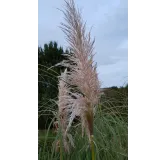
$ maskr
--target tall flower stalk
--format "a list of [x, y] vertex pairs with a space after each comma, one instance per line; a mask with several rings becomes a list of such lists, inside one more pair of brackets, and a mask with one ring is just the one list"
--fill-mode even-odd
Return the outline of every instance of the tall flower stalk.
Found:
[[66, 23], [61, 23], [61, 30], [65, 33], [67, 42], [68, 42], [71, 53], [67, 54], [68, 60], [64, 61], [60, 64], [69, 68], [67, 83], [71, 86], [75, 86], [76, 88], [75, 92], [71, 92], [71, 95], [75, 97], [75, 99], [71, 99], [72, 106], [70, 111], [71, 111], [69, 122], [66, 132], [67, 132], [71, 125], [73, 119], [77, 115], [81, 117], [82, 127], [82, 134], [84, 134], [84, 129], [85, 129], [91, 145], [92, 155], [92, 159], [94, 160], [94, 154], [93, 131], [93, 123], [94, 109], [97, 104], [99, 100], [100, 94], [100, 85], [96, 69], [97, 65], [93, 62], [94, 54], [94, 45], [95, 39], [91, 40], [91, 36], [90, 32], [86, 34], [86, 25], [82, 19], [80, 10], [76, 9], [75, 5], [74, 0], [65, 0], [65, 8], [62, 12], [64, 13], [64, 18]]

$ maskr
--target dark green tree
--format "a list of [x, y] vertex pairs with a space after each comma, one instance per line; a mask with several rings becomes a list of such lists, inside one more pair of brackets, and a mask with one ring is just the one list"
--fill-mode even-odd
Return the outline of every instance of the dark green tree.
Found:
[[[62, 47], [58, 47], [58, 46], [57, 42], [52, 42], [52, 41], [47, 44], [44, 44], [44, 47], [38, 47], [38, 99], [39, 123], [39, 128], [42, 129], [47, 128], [49, 123], [50, 123], [52, 116], [52, 115], [50, 112], [51, 109], [55, 109], [55, 107], [57, 107], [55, 103], [52, 103], [52, 100], [56, 100], [57, 99], [58, 91], [58, 77], [60, 74], [64, 69], [63, 67], [55, 67], [55, 65], [63, 60], [64, 60], [65, 57], [63, 55], [65, 52], [64, 52]], [[47, 122], [48, 122], [46, 125], [44, 124]], [[65, 51], [68, 52], [67, 50]]]

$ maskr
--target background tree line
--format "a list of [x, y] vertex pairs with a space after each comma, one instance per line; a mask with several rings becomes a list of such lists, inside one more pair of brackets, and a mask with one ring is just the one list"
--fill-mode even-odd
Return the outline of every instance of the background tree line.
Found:
[[[58, 46], [57, 42], [52, 42], [52, 41], [47, 44], [44, 44], [44, 47], [39, 47], [38, 45], [38, 113], [39, 117], [38, 122], [38, 128], [40, 129], [44, 129], [48, 128], [49, 125], [53, 118], [53, 111], [58, 107], [55, 102], [56, 99], [57, 101], [58, 89], [58, 75], [65, 69], [62, 67], [55, 67], [54, 65], [60, 62], [66, 58], [62, 55], [70, 52], [66, 49], [65, 52], [63, 48]], [[111, 103], [109, 103], [110, 107], [123, 106], [125, 107], [119, 108], [126, 114], [127, 114], [128, 96], [128, 85], [122, 87], [117, 88], [119, 87], [114, 86], [109, 88], [106, 88], [102, 91], [104, 91], [104, 95], [102, 98], [103, 104], [103, 108], [106, 104], [105, 102], [109, 99]]]

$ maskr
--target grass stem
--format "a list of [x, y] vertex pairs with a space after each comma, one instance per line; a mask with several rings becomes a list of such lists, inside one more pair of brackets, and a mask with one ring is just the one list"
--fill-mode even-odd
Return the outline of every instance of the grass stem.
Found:
[[95, 153], [94, 148], [93, 135], [91, 135], [90, 138], [91, 148], [92, 160], [95, 160]]

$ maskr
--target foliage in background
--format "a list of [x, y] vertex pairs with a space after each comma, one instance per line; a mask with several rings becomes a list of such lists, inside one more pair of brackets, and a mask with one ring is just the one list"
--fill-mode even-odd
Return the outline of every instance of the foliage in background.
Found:
[[[57, 108], [57, 106], [50, 100], [54, 99], [54, 101], [57, 97], [58, 93], [58, 76], [64, 69], [64, 67], [51, 67], [58, 63], [62, 61], [64, 58], [63, 54], [68, 52], [66, 49], [65, 53], [62, 47], [58, 47], [58, 44], [55, 42], [51, 42], [47, 44], [44, 44], [44, 48], [40, 47], [38, 47], [38, 108], [40, 117], [39, 118], [38, 124], [39, 129], [44, 129], [48, 128], [48, 126], [52, 118], [52, 113], [48, 112], [48, 109]], [[47, 111], [43, 112], [46, 108]], [[43, 114], [41, 115], [40, 113], [42, 112]]]
[[106, 112], [110, 112], [111, 110], [111, 114], [120, 116], [125, 117], [127, 118], [128, 114], [128, 84], [125, 86], [117, 87], [115, 86], [107, 88], [105, 88], [103, 89], [104, 95], [102, 97], [101, 101], [102, 109], [106, 110], [104, 111]]
[[57, 63], [61, 62], [64, 58], [63, 57], [64, 52], [62, 47], [58, 47], [57, 43], [55, 42], [51, 42], [48, 44], [44, 44], [44, 48], [40, 47], [38, 47], [38, 78], [39, 84], [38, 82], [39, 88], [39, 101], [42, 101], [46, 99], [47, 98], [53, 98], [57, 97], [57, 79], [58, 81], [57, 75], [59, 75], [62, 68], [58, 67], [54, 67], [49, 70], [47, 69], [49, 68]]

